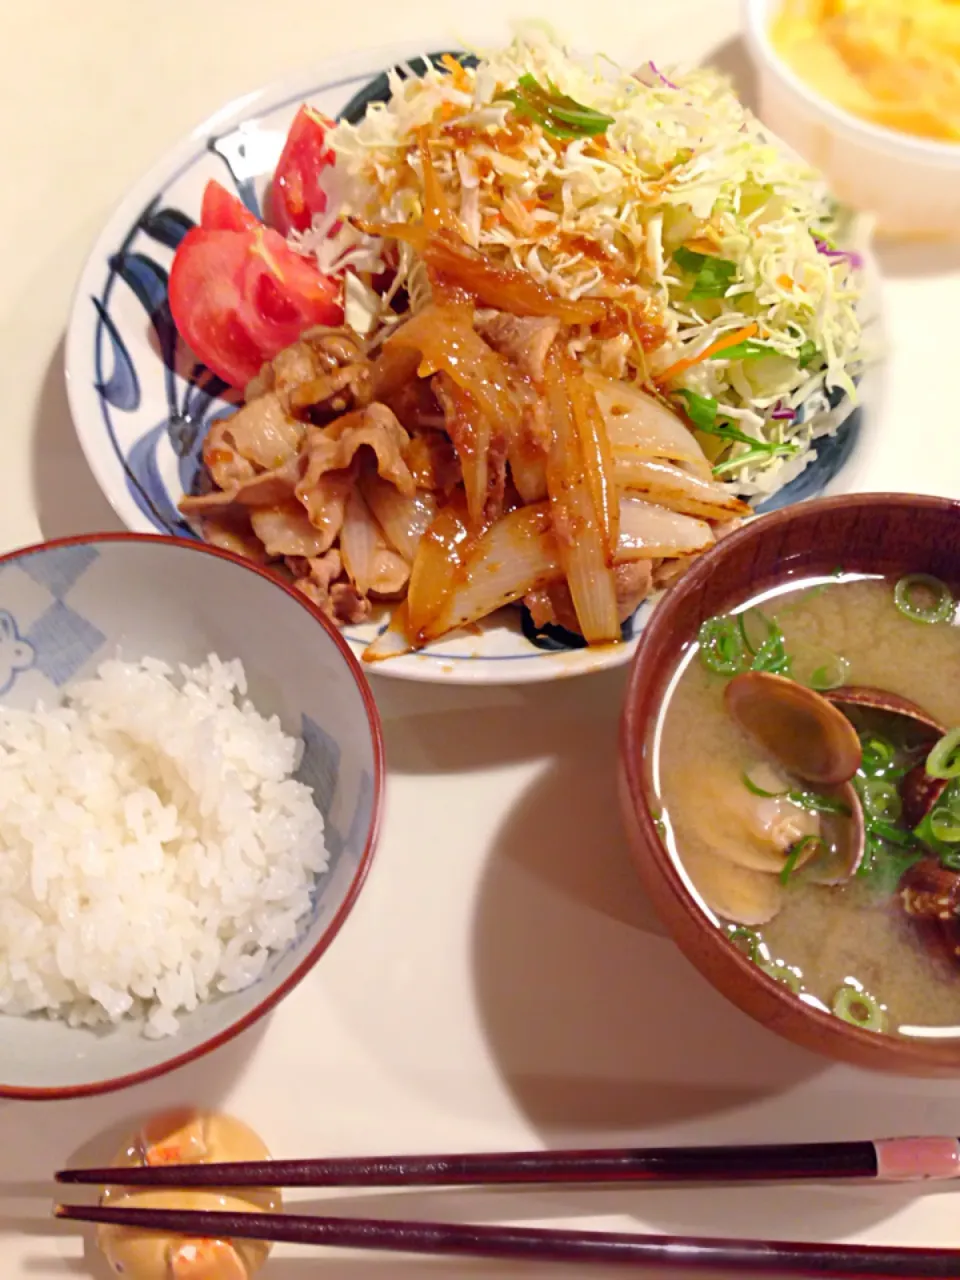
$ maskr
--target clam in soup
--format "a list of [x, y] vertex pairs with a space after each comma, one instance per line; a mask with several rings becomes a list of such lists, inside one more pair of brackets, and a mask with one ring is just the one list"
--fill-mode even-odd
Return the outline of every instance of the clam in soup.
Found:
[[789, 584], [706, 622], [675, 675], [657, 721], [653, 751], [653, 782], [662, 838], [705, 910], [751, 960], [806, 1001], [867, 1030], [907, 1036], [960, 1035], [960, 728], [960, 629], [953, 595], [945, 584], [921, 574], [893, 581], [838, 573], [831, 578]]

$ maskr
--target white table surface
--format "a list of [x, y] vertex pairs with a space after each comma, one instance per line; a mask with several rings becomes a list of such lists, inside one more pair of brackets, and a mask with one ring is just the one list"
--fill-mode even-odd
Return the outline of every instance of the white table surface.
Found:
[[[954, 1084], [878, 1078], [828, 1064], [779, 1040], [726, 1005], [664, 938], [631, 872], [617, 813], [614, 767], [621, 673], [548, 688], [462, 692], [375, 681], [391, 764], [385, 830], [367, 886], [331, 953], [269, 1020], [200, 1063], [139, 1089], [86, 1102], [0, 1105], [0, 1276], [44, 1279], [89, 1274], [80, 1239], [49, 1224], [49, 1172], [76, 1154], [106, 1155], [117, 1133], [148, 1111], [182, 1102], [229, 1108], [259, 1129], [277, 1156], [526, 1146], [856, 1138], [915, 1131], [960, 1133], [960, 1089]], [[61, 341], [73, 284], [90, 243], [113, 203], [148, 164], [205, 115], [241, 92], [340, 51], [413, 37], [499, 36], [522, 13], [550, 16], [580, 48], [604, 48], [626, 62], [717, 54], [728, 68], [742, 67], [735, 3], [724, 0], [617, 1], [493, 0], [450, 7], [437, 0], [252, 4], [251, 0], [32, 0], [0, 3], [0, 160], [3, 176], [0, 221], [0, 551], [47, 537], [118, 526], [74, 442], [63, 386]], [[960, 1228], [947, 1190], [819, 1186], [807, 1189], [455, 1193], [337, 1197], [337, 1211], [596, 1225], [614, 1229], [960, 1245]], [[857, 478], [864, 485], [960, 495], [954, 342], [960, 269], [956, 250], [910, 247], [882, 251], [890, 356], [882, 381], [882, 405], [868, 424], [885, 445]], [[345, 1256], [324, 1260], [292, 1250], [273, 1256], [271, 1279], [540, 1275], [540, 1268]]]

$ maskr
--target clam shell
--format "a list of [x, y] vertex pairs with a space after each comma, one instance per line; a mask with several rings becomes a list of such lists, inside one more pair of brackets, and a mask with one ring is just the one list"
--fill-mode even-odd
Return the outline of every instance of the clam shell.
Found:
[[806, 873], [806, 878], [817, 884], [833, 886], [845, 883], [851, 879], [862, 863], [866, 848], [864, 815], [859, 797], [852, 783], [847, 782], [830, 794], [846, 804], [850, 815], [821, 815], [821, 828], [825, 837], [830, 839], [832, 832], [837, 832], [835, 840], [838, 847], [836, 854], [811, 866]]
[[858, 706], [903, 716], [912, 720], [919, 725], [929, 730], [931, 737], [939, 737], [946, 731], [945, 727], [934, 717], [914, 702], [889, 691], [869, 686], [841, 686], [823, 693], [823, 697], [837, 706]]
[[960, 916], [956, 913], [960, 907], [960, 874], [945, 867], [935, 857], [927, 857], [909, 867], [901, 878], [898, 894], [903, 910], [916, 928], [918, 938], [932, 957], [946, 973], [960, 965]]
[[903, 817], [906, 824], [913, 829], [933, 810], [949, 783], [947, 779], [935, 778], [927, 774], [924, 762], [920, 762], [904, 776], [899, 787], [903, 808]]
[[787, 678], [765, 672], [751, 671], [734, 677], [725, 688], [724, 699], [728, 714], [774, 760], [792, 775], [820, 786], [837, 786], [850, 780], [859, 766], [862, 753], [857, 732], [841, 710], [816, 691]]

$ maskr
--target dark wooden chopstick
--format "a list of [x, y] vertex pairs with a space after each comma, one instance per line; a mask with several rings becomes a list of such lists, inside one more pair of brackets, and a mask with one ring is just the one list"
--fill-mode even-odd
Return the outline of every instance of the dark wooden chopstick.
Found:
[[124, 1168], [110, 1167], [64, 1170], [55, 1174], [58, 1182], [76, 1184], [120, 1184], [128, 1186], [235, 1187], [420, 1186], [726, 1181], [834, 1180], [847, 1178], [911, 1180], [960, 1177], [960, 1142], [954, 1138], [927, 1137], [871, 1141], [740, 1146], [575, 1150], [292, 1160], [214, 1164], [165, 1165]]
[[687, 1270], [749, 1272], [828, 1277], [867, 1277], [884, 1280], [888, 1277], [939, 1277], [955, 1279], [960, 1271], [960, 1250], [695, 1238], [520, 1227], [397, 1221], [295, 1215], [152, 1210], [69, 1205], [56, 1208], [58, 1218], [155, 1230], [198, 1237], [239, 1238], [380, 1251], [518, 1260], [612, 1264]]

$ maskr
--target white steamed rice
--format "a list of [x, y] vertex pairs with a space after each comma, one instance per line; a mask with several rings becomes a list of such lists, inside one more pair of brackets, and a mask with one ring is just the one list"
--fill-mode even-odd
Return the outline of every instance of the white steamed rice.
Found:
[[0, 1013], [46, 1013], [75, 1025], [94, 1025], [141, 1017], [145, 1034], [157, 1037], [177, 1032], [178, 1016], [214, 994], [239, 991], [258, 980], [271, 953], [293, 942], [310, 907], [315, 877], [327, 867], [322, 820], [309, 787], [293, 779], [302, 753], [302, 742], [285, 734], [277, 718], [265, 719], [246, 698], [246, 678], [241, 662], [225, 662], [212, 655], [199, 667], [174, 669], [156, 660], [104, 662], [95, 678], [73, 685], [63, 706], [25, 711], [0, 707]]

